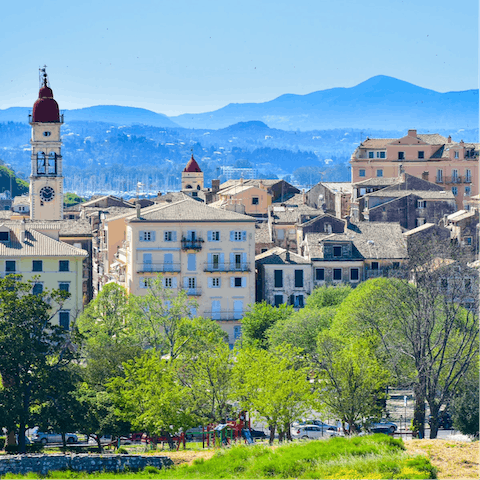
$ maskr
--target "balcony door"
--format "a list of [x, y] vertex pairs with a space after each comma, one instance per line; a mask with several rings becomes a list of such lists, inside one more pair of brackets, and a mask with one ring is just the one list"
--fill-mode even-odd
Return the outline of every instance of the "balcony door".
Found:
[[152, 271], [153, 266], [152, 263], [152, 254], [150, 253], [143, 253], [143, 271]]

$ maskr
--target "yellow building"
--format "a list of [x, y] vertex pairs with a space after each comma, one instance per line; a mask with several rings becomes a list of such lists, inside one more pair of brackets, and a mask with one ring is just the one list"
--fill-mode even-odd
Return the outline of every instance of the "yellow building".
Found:
[[228, 334], [230, 345], [241, 335], [241, 320], [249, 305], [255, 302], [255, 218], [237, 213], [215, 209], [189, 198], [175, 203], [138, 209], [136, 213], [122, 218], [125, 226], [126, 238], [123, 248], [119, 249], [116, 260], [125, 266], [120, 271], [128, 291], [136, 295], [144, 295], [147, 291], [149, 279], [162, 274], [165, 288], [184, 289], [198, 304], [198, 308], [191, 314], [215, 319]]

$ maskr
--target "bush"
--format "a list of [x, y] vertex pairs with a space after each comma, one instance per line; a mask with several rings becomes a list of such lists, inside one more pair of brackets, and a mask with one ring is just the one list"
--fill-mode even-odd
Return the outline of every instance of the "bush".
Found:
[[0, 450], [3, 450], [5, 446], [6, 441], [6, 437], [0, 437]]
[[128, 450], [127, 449], [123, 447], [119, 447], [116, 452], [118, 454], [129, 454]]
[[[27, 444], [26, 447], [26, 453], [40, 453], [42, 452], [44, 447], [43, 444], [39, 443], [40, 444]], [[5, 452], [8, 454], [17, 454], [19, 451], [19, 446], [17, 445], [6, 445], [5, 448]]]
[[143, 473], [144, 472], [148, 474], [157, 474], [161, 472], [157, 467], [153, 466], [149, 465], [151, 466], [147, 466], [143, 469]]

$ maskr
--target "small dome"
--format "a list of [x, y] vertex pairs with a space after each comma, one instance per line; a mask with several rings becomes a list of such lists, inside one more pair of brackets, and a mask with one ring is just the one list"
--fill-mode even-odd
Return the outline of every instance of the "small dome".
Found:
[[184, 172], [194, 173], [195, 172], [202, 172], [198, 164], [194, 158], [192, 153], [192, 156], [188, 163], [183, 171]]
[[39, 91], [39, 97], [36, 101], [33, 107], [32, 116], [32, 122], [49, 123], [60, 122], [60, 118], [59, 109], [57, 102], [53, 99], [53, 90], [46, 85], [43, 85]]

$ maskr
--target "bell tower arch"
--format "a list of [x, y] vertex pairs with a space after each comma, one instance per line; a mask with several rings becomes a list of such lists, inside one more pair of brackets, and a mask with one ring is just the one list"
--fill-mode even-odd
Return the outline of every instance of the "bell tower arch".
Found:
[[53, 96], [53, 92], [50, 87], [45, 66], [40, 71], [40, 88], [38, 98], [34, 104], [32, 112], [29, 116], [29, 122], [32, 128], [31, 147], [30, 203], [30, 215], [32, 220], [63, 220], [63, 183], [60, 127], [63, 123], [63, 115], [60, 114], [58, 105]]

